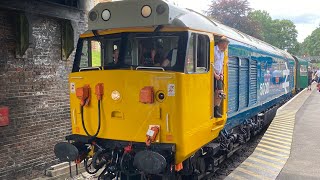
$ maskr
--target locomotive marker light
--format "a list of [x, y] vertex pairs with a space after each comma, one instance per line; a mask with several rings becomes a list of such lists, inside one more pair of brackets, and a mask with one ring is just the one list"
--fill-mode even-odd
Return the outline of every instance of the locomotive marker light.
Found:
[[156, 11], [159, 15], [163, 14], [166, 10], [165, 6], [162, 4], [161, 4], [156, 7]]
[[116, 90], [114, 90], [113, 92], [112, 90], [111, 97], [114, 101], [115, 101], [119, 100], [121, 97], [120, 93]]
[[152, 10], [150, 6], [148, 5], [144, 5], [141, 10], [141, 15], [146, 18], [147, 18], [152, 14]]
[[94, 11], [92, 11], [91, 13], [90, 11], [89, 18], [91, 21], [95, 21], [96, 20], [98, 16], [96, 12]]
[[108, 21], [111, 17], [111, 14], [109, 10], [107, 9], [106, 9], [102, 12], [101, 16], [104, 21]]

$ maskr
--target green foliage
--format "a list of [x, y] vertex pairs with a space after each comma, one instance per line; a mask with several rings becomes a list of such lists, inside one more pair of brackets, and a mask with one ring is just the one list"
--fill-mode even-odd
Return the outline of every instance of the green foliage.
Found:
[[307, 37], [301, 45], [301, 49], [300, 52], [302, 55], [311, 56], [320, 56], [320, 27], [319, 27], [313, 31], [311, 35]]
[[92, 51], [92, 67], [96, 67], [101, 66], [101, 52], [99, 51]]
[[281, 49], [285, 49], [289, 52], [293, 54], [298, 54], [298, 47], [297, 35], [298, 33], [295, 26], [293, 22], [289, 20], [273, 20], [272, 23], [270, 32], [271, 38], [269, 43]]
[[212, 4], [206, 14], [218, 20], [224, 24], [237, 29], [247, 34], [257, 38], [277, 47], [281, 49], [285, 49], [289, 52], [294, 54], [298, 54], [299, 46], [297, 39], [297, 35], [298, 33], [295, 26], [293, 22], [289, 20], [273, 20], [268, 12], [264, 11], [258, 10], [253, 11], [249, 6], [249, 2], [246, 0], [213, 0]]
[[267, 42], [270, 42], [270, 39], [272, 39], [271, 34], [267, 32], [270, 32], [272, 28], [272, 19], [268, 12], [259, 10], [256, 10], [254, 11], [249, 12], [248, 17], [250, 19], [258, 24], [259, 25], [257, 25], [259, 29], [257, 29], [258, 33], [259, 33], [261, 38], [257, 37], [258, 38]]
[[247, 26], [251, 26], [251, 21], [247, 17], [248, 13], [252, 10], [249, 8], [249, 4], [248, 0], [212, 0], [212, 4], [209, 8], [207, 12], [206, 12], [208, 16], [212, 17], [217, 20], [226, 25], [234, 28], [244, 32], [250, 30], [253, 29]]

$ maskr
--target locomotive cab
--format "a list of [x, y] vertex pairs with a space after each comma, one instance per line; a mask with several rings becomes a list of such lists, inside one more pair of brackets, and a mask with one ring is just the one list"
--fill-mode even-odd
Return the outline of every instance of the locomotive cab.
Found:
[[[190, 28], [186, 22], [193, 24], [192, 19], [188, 19], [190, 13], [180, 9], [163, 1], [156, 1], [141, 0], [137, 1], [125, 1], [102, 3], [97, 5], [89, 14], [89, 30], [80, 36], [72, 72], [69, 77], [70, 93], [70, 106], [72, 129], [72, 135], [66, 137], [78, 148], [76, 161], [80, 162], [92, 156], [93, 165], [96, 170], [105, 166], [106, 171], [133, 174], [141, 171], [148, 174], [162, 174], [171, 173], [185, 168], [182, 163], [206, 144], [217, 138], [226, 121], [227, 100], [223, 102], [222, 118], [213, 117], [214, 97], [213, 65], [214, 61], [214, 38], [213, 34]], [[56, 154], [62, 161], [72, 153], [58, 153], [66, 149], [76, 149], [64, 144], [59, 144], [56, 148]], [[130, 20], [123, 19], [128, 16]]]

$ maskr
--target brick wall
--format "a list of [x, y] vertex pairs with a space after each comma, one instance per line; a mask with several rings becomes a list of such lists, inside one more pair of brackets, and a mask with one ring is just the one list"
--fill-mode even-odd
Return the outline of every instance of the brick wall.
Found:
[[[10, 125], [5, 127], [0, 127], [0, 179], [29, 179], [39, 176], [45, 168], [57, 162], [53, 152], [53, 148], [56, 143], [63, 140], [70, 131], [68, 83], [68, 74], [71, 70], [73, 58], [73, 55], [66, 61], [61, 60], [61, 35], [60, 20], [42, 16], [34, 16], [30, 25], [32, 26], [32, 41], [31, 48], [28, 49], [25, 58], [16, 58], [15, 53], [15, 34], [14, 25], [11, 17], [13, 12], [0, 9], [0, 105], [8, 106], [10, 109]], [[76, 38], [86, 27], [85, 15], [83, 12], [80, 22], [76, 22], [77, 29], [75, 29]]]

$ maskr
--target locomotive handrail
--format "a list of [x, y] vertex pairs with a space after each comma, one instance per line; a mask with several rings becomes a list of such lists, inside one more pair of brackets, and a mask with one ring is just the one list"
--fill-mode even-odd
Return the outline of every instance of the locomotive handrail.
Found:
[[79, 71], [80, 72], [83, 70], [89, 70], [96, 69], [101, 70], [100, 67], [87, 67], [85, 68], [80, 68]]
[[140, 66], [136, 67], [136, 70], [141, 69], [153, 69], [165, 71], [165, 69], [161, 67], [147, 67], [143, 66]]

